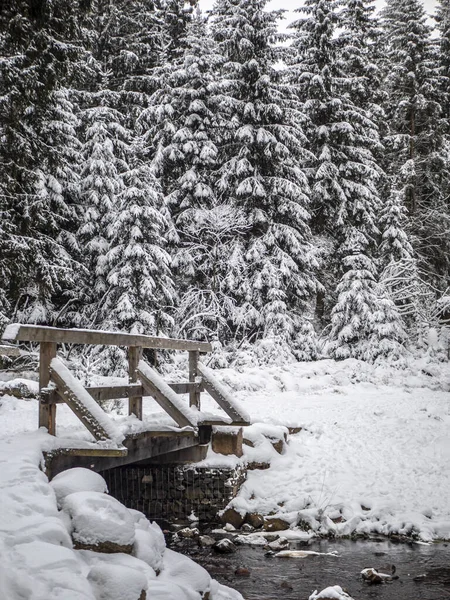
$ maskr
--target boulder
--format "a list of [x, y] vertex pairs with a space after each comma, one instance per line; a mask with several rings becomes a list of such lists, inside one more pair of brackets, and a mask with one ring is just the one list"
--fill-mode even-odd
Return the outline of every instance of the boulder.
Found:
[[148, 584], [147, 579], [144, 574], [136, 570], [123, 566], [103, 564], [98, 564], [91, 568], [87, 578], [90, 583], [94, 593], [96, 600], [146, 600], [146, 589]]
[[285, 530], [290, 528], [290, 524], [286, 521], [280, 518], [276, 517], [266, 517], [264, 520], [264, 527], [265, 531], [272, 532], [280, 531]]
[[198, 542], [200, 547], [208, 547], [213, 546], [216, 542], [216, 541], [213, 537], [206, 535], [201, 535], [203, 536], [199, 536]]
[[228, 523], [232, 524], [238, 530], [244, 521], [244, 517], [238, 512], [232, 508], [226, 508], [220, 516], [220, 520], [222, 524], [226, 525]]
[[117, 500], [103, 493], [97, 492], [80, 491], [68, 495], [63, 499], [62, 510], [71, 518], [72, 537], [75, 549], [91, 550], [103, 553], [122, 553], [131, 554], [135, 540], [135, 525], [132, 513]]
[[186, 528], [180, 529], [178, 532], [178, 536], [182, 538], [188, 539], [192, 539], [199, 536], [199, 530], [195, 528], [191, 528], [187, 527]]
[[264, 524], [264, 518], [261, 514], [255, 513], [247, 513], [245, 516], [245, 522], [254, 528], [257, 529], [263, 526]]

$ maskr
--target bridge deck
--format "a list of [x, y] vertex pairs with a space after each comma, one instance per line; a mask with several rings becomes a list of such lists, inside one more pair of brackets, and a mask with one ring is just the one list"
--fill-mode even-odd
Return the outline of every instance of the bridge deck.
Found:
[[46, 471], [50, 478], [69, 468], [78, 467], [85, 467], [97, 472], [146, 460], [158, 456], [186, 448], [197, 446], [203, 441], [203, 432], [191, 430], [158, 429], [129, 435], [123, 440], [123, 448], [63, 448], [47, 452], [45, 457]]

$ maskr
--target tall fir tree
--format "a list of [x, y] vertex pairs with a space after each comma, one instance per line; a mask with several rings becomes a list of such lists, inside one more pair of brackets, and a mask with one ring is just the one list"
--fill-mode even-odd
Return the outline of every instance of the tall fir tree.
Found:
[[0, 209], [9, 221], [1, 241], [1, 271], [6, 274], [7, 288], [2, 295], [9, 303], [9, 316], [18, 320], [45, 323], [52, 323], [58, 314], [59, 308], [73, 292], [75, 269], [67, 240], [73, 232], [77, 169], [79, 148], [75, 133], [76, 120], [66, 86], [74, 76], [79, 56], [77, 15], [83, 12], [78, 3], [59, 0], [51, 3], [13, 0], [2, 4], [0, 11], [1, 48], [0, 83], [1, 140], [0, 145]]
[[438, 69], [432, 47], [431, 34], [422, 3], [418, 0], [389, 0], [382, 13], [382, 22], [384, 30], [385, 84], [387, 95], [386, 111], [389, 130], [385, 140], [389, 162], [385, 165], [388, 172], [393, 177], [394, 193], [402, 193], [403, 202], [408, 212], [408, 228], [420, 269], [425, 272], [430, 283], [438, 287], [448, 278], [450, 249], [448, 204], [446, 192], [450, 175], [444, 143], [445, 124], [440, 105]]
[[[337, 358], [353, 357], [373, 360], [378, 357], [379, 335], [384, 325], [384, 351], [392, 350], [397, 356], [400, 326], [388, 328], [388, 323], [394, 319], [395, 307], [391, 303], [392, 315], [378, 311], [381, 301], [375, 255], [378, 240], [377, 215], [381, 203], [379, 190], [382, 173], [375, 157], [380, 151], [379, 132], [371, 116], [378, 114], [367, 80], [376, 69], [373, 64], [369, 45], [372, 33], [370, 22], [370, 2], [351, 0], [345, 2], [343, 11], [338, 12], [337, 5], [323, 0], [308, 0], [302, 10], [306, 16], [293, 24], [295, 34], [293, 46], [295, 63], [293, 71], [298, 81], [299, 91], [311, 123], [310, 140], [315, 157], [311, 172], [311, 180], [316, 217], [314, 224], [316, 232], [330, 239], [332, 251], [322, 269], [331, 273], [332, 280], [338, 281], [336, 289], [337, 299], [331, 298], [331, 328], [329, 334], [331, 355]], [[389, 305], [387, 297], [383, 305], [387, 309]], [[372, 318], [376, 313], [378, 322]]]
[[280, 11], [267, 11], [265, 0], [217, 0], [212, 12], [212, 33], [225, 59], [219, 83], [221, 94], [218, 112], [227, 125], [221, 142], [220, 167], [217, 188], [218, 196], [244, 213], [249, 226], [244, 247], [238, 238], [233, 260], [242, 263], [241, 275], [233, 283], [236, 302], [239, 307], [235, 327], [243, 337], [255, 340], [272, 337], [289, 346], [303, 359], [314, 357], [316, 353], [314, 333], [311, 324], [311, 306], [317, 287], [314, 271], [314, 261], [310, 252], [311, 239], [309, 225], [309, 189], [304, 170], [308, 153], [304, 150], [305, 139], [302, 129], [303, 116], [290, 86], [283, 83], [282, 75], [273, 68], [279, 56], [274, 46], [278, 38], [277, 27]]

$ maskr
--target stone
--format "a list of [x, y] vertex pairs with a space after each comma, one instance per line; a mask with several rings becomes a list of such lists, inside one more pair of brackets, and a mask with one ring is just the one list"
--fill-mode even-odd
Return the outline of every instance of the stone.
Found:
[[228, 554], [236, 552], [236, 546], [230, 540], [226, 539], [223, 539], [214, 544], [213, 549], [217, 552], [221, 554]]
[[213, 546], [216, 542], [216, 540], [212, 537], [208, 535], [201, 535], [203, 536], [199, 536], [198, 542], [200, 547], [208, 547]]
[[242, 446], [243, 440], [243, 428], [229, 427], [216, 426], [213, 427], [211, 443], [212, 449], [215, 453], [226, 455], [234, 455], [240, 458], [243, 454]]
[[235, 575], [243, 577], [249, 577], [250, 575], [250, 570], [245, 567], [238, 567], [235, 571]]
[[248, 533], [255, 531], [255, 528], [251, 525], [249, 523], [245, 523], [244, 521], [244, 523], [241, 527], [241, 531]]
[[229, 523], [235, 527], [235, 529], [239, 529], [244, 521], [244, 517], [238, 512], [232, 508], [227, 508], [220, 516], [220, 520], [223, 525]]
[[265, 470], [270, 468], [270, 462], [260, 462], [252, 461], [254, 462], [249, 462], [247, 465], [247, 470]]
[[108, 541], [104, 541], [91, 544], [84, 543], [74, 538], [73, 541], [74, 549], [79, 550], [88, 550], [100, 553], [113, 554], [117, 553], [132, 554], [133, 549], [133, 545], [121, 545], [114, 542]]
[[243, 444], [253, 448], [255, 447], [253, 441], [249, 440], [244, 437], [243, 440]]
[[281, 588], [289, 591], [293, 591], [293, 587], [289, 582], [285, 581], [283, 581], [280, 585]]
[[245, 523], [248, 524], [255, 529], [261, 528], [264, 524], [264, 518], [261, 514], [255, 513], [247, 513], [245, 516]]
[[285, 549], [289, 546], [289, 542], [287, 538], [281, 537], [280, 536], [277, 540], [273, 541], [268, 544], [268, 549], [275, 551], [277, 551]]
[[299, 426], [295, 427], [291, 426], [293, 427], [288, 427], [288, 430], [290, 435], [294, 435], [302, 431], [303, 428]]
[[284, 441], [280, 439], [281, 440], [273, 441], [271, 439], [271, 444], [274, 449], [280, 454], [284, 453], [283, 452], [284, 446]]
[[264, 527], [265, 531], [272, 532], [285, 530], [290, 528], [290, 524], [283, 519], [275, 517], [266, 517], [264, 521]]
[[186, 527], [184, 528], [179, 530], [178, 532], [178, 536], [185, 539], [192, 539], [199, 536], [199, 530], [195, 528]]

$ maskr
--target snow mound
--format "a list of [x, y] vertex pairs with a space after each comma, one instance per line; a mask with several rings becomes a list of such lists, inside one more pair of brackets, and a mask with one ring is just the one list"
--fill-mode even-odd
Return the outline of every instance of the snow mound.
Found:
[[166, 547], [164, 535], [160, 527], [155, 522], [150, 523], [143, 513], [132, 509], [128, 509], [133, 518], [135, 523], [135, 541], [133, 549], [133, 555], [137, 558], [143, 561], [151, 567], [157, 572], [161, 571], [163, 557]]
[[142, 590], [147, 590], [147, 579], [144, 574], [132, 568], [122, 565], [102, 563], [95, 566], [91, 569], [88, 575], [88, 580], [91, 584], [96, 600], [139, 600]]
[[133, 517], [127, 508], [115, 499], [102, 493], [85, 491], [72, 493], [65, 498], [62, 507], [64, 512], [70, 515], [72, 523], [72, 536], [75, 543], [86, 545], [97, 545], [101, 543], [108, 542], [122, 546], [132, 546], [135, 540], [135, 529]]
[[64, 499], [69, 495], [76, 492], [81, 492], [88, 491], [104, 493], [108, 492], [105, 480], [97, 473], [88, 469], [79, 467], [67, 470], [55, 476], [50, 484], [55, 492], [58, 504], [61, 508]]
[[167, 548], [164, 554], [162, 574], [160, 576], [160, 581], [169, 582], [176, 579], [177, 583], [183, 587], [194, 590], [203, 596], [205, 592], [209, 592], [211, 587], [211, 578], [207, 571], [202, 567], [189, 558]]
[[347, 592], [343, 590], [340, 586], [337, 585], [335, 586], [328, 587], [319, 593], [318, 594], [317, 589], [309, 598], [309, 600], [352, 600], [351, 596], [349, 596]]

